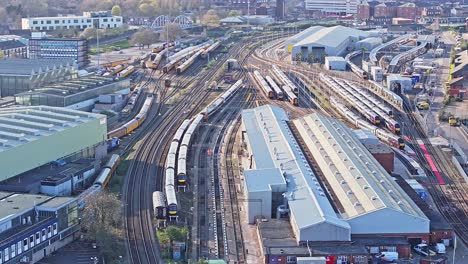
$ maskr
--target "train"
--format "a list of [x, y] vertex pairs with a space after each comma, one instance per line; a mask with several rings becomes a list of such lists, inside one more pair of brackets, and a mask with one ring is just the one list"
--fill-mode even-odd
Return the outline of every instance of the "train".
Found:
[[284, 98], [284, 94], [282, 90], [281, 89], [271, 77], [267, 75], [265, 78], [265, 79], [270, 86], [273, 90], [275, 94], [277, 99], [279, 100], [283, 100]]
[[261, 74], [256, 70], [253, 73], [253, 75], [254, 79], [257, 84], [265, 94], [267, 97], [271, 99], [274, 98], [274, 92], [271, 88], [267, 83]]
[[165, 219], [166, 217], [166, 208], [165, 201], [164, 192], [159, 191], [155, 191], [152, 195], [153, 207], [154, 211], [154, 215], [156, 218], [157, 219]]
[[362, 129], [365, 129], [371, 131], [378, 138], [382, 141], [394, 147], [401, 149], [405, 149], [405, 144], [404, 140], [400, 137], [392, 134], [369, 123], [356, 114], [350, 110], [344, 105], [333, 97], [330, 97], [330, 102], [334, 107], [341, 114], [350, 122]]
[[209, 53], [213, 52], [214, 51], [220, 46], [221, 42], [219, 41], [215, 43], [209, 47], [209, 48], [202, 52], [201, 57], [201, 58], [206, 59], [208, 57]]
[[151, 108], [153, 102], [153, 98], [150, 94], [145, 100], [142, 107], [137, 115], [132, 119], [126, 123], [122, 126], [109, 132], [108, 133], [107, 135], [108, 139], [117, 138], [121, 138], [129, 134], [137, 128], [145, 121], [150, 108]]
[[401, 127], [399, 123], [388, 115], [389, 111], [393, 116], [393, 111], [385, 107], [383, 102], [376, 102], [370, 94], [365, 93], [362, 89], [357, 87], [353, 84], [345, 80], [334, 79], [335, 81], [341, 85], [345, 89], [349, 92], [353, 94], [357, 94], [361, 95], [361, 101], [368, 107], [372, 109], [381, 117], [384, 122], [386, 126], [392, 133], [399, 134], [401, 131]]
[[92, 186], [91, 186], [80, 194], [78, 195], [77, 199], [79, 208], [84, 208], [87, 198], [100, 192], [104, 188], [106, 187], [112, 176], [115, 172], [117, 168], [120, 163], [120, 156], [116, 154], [113, 154], [103, 167], [101, 171], [96, 178]]
[[154, 59], [152, 55], [145, 63], [145, 66], [146, 68], [157, 69], [163, 58], [168, 52], [168, 49], [165, 49], [156, 54], [154, 54]]
[[117, 76], [120, 78], [124, 78], [130, 75], [131, 74], [135, 71], [135, 67], [132, 65], [130, 66], [129, 66], [123, 70], [119, 73], [118, 74]]
[[370, 108], [360, 101], [359, 98], [345, 89], [339, 84], [336, 82], [336, 78], [333, 79], [326, 75], [322, 73], [320, 75], [320, 79], [326, 83], [332, 89], [334, 93], [339, 95], [355, 108], [373, 124], [375, 125], [379, 125], [381, 121], [381, 117]]
[[124, 64], [120, 64], [116, 66], [115, 66], [110, 69], [110, 73], [111, 75], [115, 75], [124, 70], [125, 69], [125, 65]]
[[207, 43], [204, 43], [197, 46], [187, 48], [181, 51], [180, 51], [173, 55], [169, 57], [169, 61], [163, 68], [163, 72], [166, 73], [170, 72], [173, 68], [175, 68], [178, 63], [183, 59], [189, 56], [193, 55], [200, 50], [205, 50], [211, 45]]
[[195, 62], [204, 51], [205, 50], [201, 49], [180, 65], [176, 68], [176, 73], [179, 74], [183, 73], [183, 72]]
[[[176, 183], [174, 178], [177, 177], [177, 184], [181, 185], [185, 184], [187, 180], [186, 165], [188, 154], [188, 150], [192, 136], [202, 121], [207, 119], [212, 114], [216, 111], [233, 96], [238, 89], [242, 86], [242, 80], [239, 80], [220, 96], [206, 107], [192, 119], [188, 119], [184, 120], [177, 130], [173, 137], [169, 150], [165, 165], [166, 177], [165, 187], [167, 207], [169, 216], [173, 216], [177, 215], [178, 205], [175, 192]], [[176, 171], [178, 175], [174, 175]]]
[[277, 82], [281, 84], [285, 85], [296, 95], [298, 95], [299, 91], [298, 87], [288, 78], [280, 68], [275, 65], [273, 65], [272, 68], [273, 77], [276, 78]]
[[368, 78], [368, 73], [356, 65], [351, 61], [351, 59], [361, 54], [363, 52], [360, 50], [349, 53], [349, 54], [346, 55], [345, 60], [347, 64], [351, 71], [359, 77], [365, 80], [369, 79]]
[[283, 86], [283, 90], [286, 92], [288, 99], [290, 102], [292, 104], [296, 106], [300, 105], [299, 104], [299, 102], [297, 96], [292, 90], [288, 89], [288, 86], [284, 85], [286, 86]]
[[352, 62], [348, 62], [348, 65], [353, 73], [359, 77], [365, 80], [369, 79], [368, 78], [368, 76], [367, 72], [362, 69], [353, 63]]

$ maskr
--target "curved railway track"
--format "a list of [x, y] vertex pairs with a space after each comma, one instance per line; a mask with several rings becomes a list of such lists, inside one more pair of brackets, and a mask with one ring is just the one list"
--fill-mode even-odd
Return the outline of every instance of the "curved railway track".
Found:
[[[180, 101], [175, 104], [159, 118], [155, 121], [148, 118], [151, 124], [143, 132], [152, 132], [142, 139], [140, 147], [136, 150], [135, 155], [131, 162], [126, 176], [124, 192], [126, 219], [126, 236], [127, 248], [129, 255], [128, 259], [130, 263], [162, 263], [163, 261], [156, 236], [152, 220], [152, 202], [151, 195], [154, 190], [162, 190], [164, 185], [164, 165], [171, 138], [175, 132], [178, 121], [187, 117], [200, 107], [209, 92], [204, 89], [204, 82], [209, 80], [224, 62], [227, 56], [224, 56], [217, 61], [215, 66], [203, 76], [197, 79], [198, 85], [182, 96]], [[156, 111], [153, 111], [151, 116], [153, 120], [161, 111], [163, 104], [173, 93], [166, 96], [167, 89], [161, 90], [160, 103]], [[193, 82], [193, 78], [186, 78], [180, 87], [185, 87]], [[192, 109], [187, 115], [186, 109]]]

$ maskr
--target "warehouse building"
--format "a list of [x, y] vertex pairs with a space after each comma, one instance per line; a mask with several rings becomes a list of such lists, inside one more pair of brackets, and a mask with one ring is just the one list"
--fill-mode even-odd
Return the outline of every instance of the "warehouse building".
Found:
[[321, 178], [335, 203], [341, 217], [349, 223], [353, 235], [399, 234], [409, 237], [407, 238], [425, 236], [429, 233], [430, 221], [419, 208], [366, 149], [353, 132], [341, 122], [318, 114], [312, 114], [293, 121], [294, 125], [301, 137], [310, 157], [317, 165], [316, 172], [322, 176]]
[[290, 53], [292, 52], [292, 49], [294, 45], [306, 38], [314, 34], [318, 31], [326, 27], [320, 26], [312, 26], [304, 30], [289, 38], [285, 41], [285, 47], [287, 52]]
[[325, 57], [325, 61], [324, 65], [325, 69], [329, 70], [346, 71], [347, 66], [347, 62], [346, 61], [343, 57], [333, 56], [327, 56], [329, 57]]
[[[259, 215], [271, 220], [273, 211], [278, 211], [278, 218], [283, 212], [284, 207], [270, 208], [262, 208], [262, 205], [271, 203], [267, 200], [279, 192], [283, 191], [285, 199], [282, 199], [280, 205], [287, 203], [291, 225], [297, 241], [350, 241], [350, 225], [338, 216], [336, 212], [306, 160], [287, 123], [289, 119], [285, 111], [277, 106], [265, 105], [254, 109], [243, 110], [242, 115], [242, 130], [245, 134], [245, 140], [248, 154], [249, 152], [251, 168], [257, 172], [244, 171], [246, 178], [244, 185], [248, 207], [248, 217], [251, 224]], [[283, 197], [281, 192], [278, 196]]]
[[358, 50], [364, 50], [365, 52], [369, 52], [378, 46], [382, 44], [382, 39], [378, 37], [370, 37], [356, 42], [356, 46], [355, 49]]
[[42, 105], [58, 107], [66, 107], [70, 109], [81, 110], [91, 110], [96, 102], [98, 101], [100, 95], [116, 93], [128, 94], [130, 91], [130, 79], [115, 79], [112, 77], [107, 77], [92, 75], [84, 77], [76, 78], [63, 82], [45, 86], [21, 93], [15, 94], [15, 100], [17, 104], [28, 106], [33, 106]]
[[91, 153], [98, 155], [99, 152], [106, 152], [106, 147], [103, 143], [106, 139], [107, 127], [106, 116], [62, 108], [58, 108], [45, 106], [35, 106], [33, 107], [22, 107], [4, 108], [0, 109], [0, 169], [0, 182], [8, 179], [25, 172], [57, 160], [61, 160], [65, 157], [79, 151], [89, 148]]
[[51, 60], [37, 59], [32, 59], [28, 60], [24, 59], [10, 59], [6, 60], [0, 60], [0, 97], [14, 96], [16, 94], [27, 91], [55, 82], [63, 81], [77, 75], [77, 66], [73, 59]]
[[0, 263], [35, 263], [46, 256], [54, 252], [78, 237], [79, 226], [78, 209], [76, 198], [64, 197], [53, 197], [34, 194], [24, 194], [0, 192]]
[[299, 60], [313, 58], [313, 60], [318, 60], [323, 62], [325, 56], [342, 56], [350, 51], [354, 50], [357, 42], [371, 36], [371, 33], [355, 29], [342, 26], [335, 26], [331, 27], [326, 27], [318, 30], [309, 35], [305, 38], [293, 45], [291, 54], [293, 60]]

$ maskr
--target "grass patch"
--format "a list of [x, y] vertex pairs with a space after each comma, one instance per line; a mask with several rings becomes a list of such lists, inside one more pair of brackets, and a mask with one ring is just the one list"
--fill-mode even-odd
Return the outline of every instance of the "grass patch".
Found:
[[[104, 52], [116, 51], [124, 49], [130, 48], [131, 46], [128, 40], [121, 40], [119, 41], [111, 44], [101, 45], [99, 49], [101, 53]], [[92, 55], [96, 55], [98, 50], [97, 51], [97, 47], [94, 47], [90, 49], [89, 54]]]

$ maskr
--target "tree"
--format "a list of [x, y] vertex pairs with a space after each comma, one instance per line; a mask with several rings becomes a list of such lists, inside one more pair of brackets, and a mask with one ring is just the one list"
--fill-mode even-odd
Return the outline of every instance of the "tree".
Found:
[[119, 5], [115, 5], [112, 7], [111, 14], [114, 16], [121, 16], [122, 14], [122, 13], [121, 9]]
[[202, 24], [207, 26], [214, 27], [218, 26], [219, 24], [219, 17], [216, 12], [215, 10], [211, 9], [207, 11], [207, 12], [202, 18]]
[[232, 17], [239, 16], [240, 15], [239, 11], [235, 10], [231, 10], [228, 14], [228, 17]]
[[138, 8], [140, 14], [144, 16], [153, 16], [155, 13], [155, 9], [153, 5], [146, 3], [141, 3]]
[[180, 25], [176, 23], [169, 23], [165, 25], [163, 30], [160, 34], [160, 39], [166, 41], [174, 41], [180, 36], [184, 35], [184, 32]]
[[87, 198], [86, 201], [86, 205], [82, 213], [82, 226], [87, 232], [90, 238], [95, 238], [99, 232], [113, 228], [119, 228], [121, 224], [121, 220], [122, 215], [121, 204], [119, 200], [115, 194], [104, 191], [101, 191], [100, 193]]
[[157, 34], [153, 31], [149, 29], [142, 29], [135, 33], [130, 41], [133, 45], [140, 45], [144, 46], [146, 45], [148, 46], [158, 41], [158, 39]]

